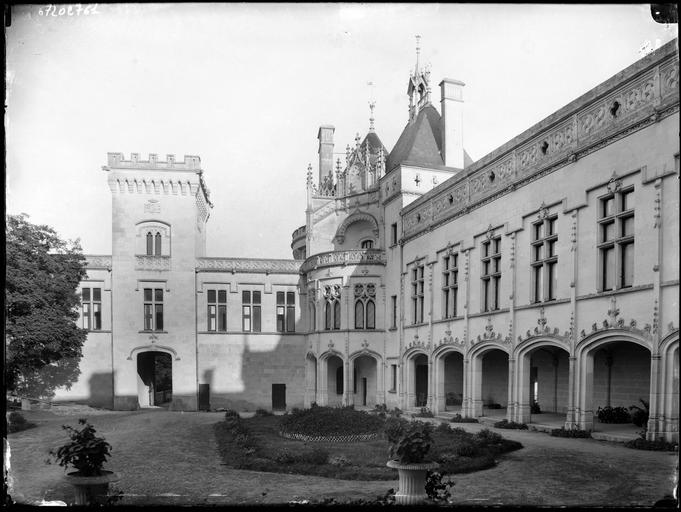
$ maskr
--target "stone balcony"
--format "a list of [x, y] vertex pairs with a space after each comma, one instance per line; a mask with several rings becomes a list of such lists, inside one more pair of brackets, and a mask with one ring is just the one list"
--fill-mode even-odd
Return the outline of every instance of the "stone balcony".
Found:
[[321, 268], [336, 266], [357, 265], [386, 265], [386, 259], [385, 251], [378, 249], [358, 249], [356, 250], [332, 251], [316, 254], [311, 256], [306, 259], [300, 269], [300, 273], [304, 273]]

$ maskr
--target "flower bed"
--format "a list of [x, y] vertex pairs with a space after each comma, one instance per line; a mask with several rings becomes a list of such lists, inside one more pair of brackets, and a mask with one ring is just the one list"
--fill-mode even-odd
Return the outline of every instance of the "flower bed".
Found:
[[347, 436], [365, 436], [373, 434], [377, 435], [381, 432], [383, 425], [383, 420], [379, 417], [361, 411], [357, 411], [350, 407], [314, 407], [304, 410], [295, 410], [290, 414], [283, 416], [280, 425], [281, 435], [285, 436], [293, 434], [323, 439], [331, 437], [341, 438]]

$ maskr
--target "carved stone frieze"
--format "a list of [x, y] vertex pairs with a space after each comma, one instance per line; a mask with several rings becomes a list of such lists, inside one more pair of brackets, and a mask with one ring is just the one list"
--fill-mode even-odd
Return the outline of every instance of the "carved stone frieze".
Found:
[[379, 249], [357, 249], [359, 250], [333, 251], [314, 255], [306, 259], [300, 268], [300, 272], [305, 273], [318, 268], [329, 267], [343, 265], [385, 265], [386, 261], [385, 252]]
[[225, 271], [234, 273], [238, 272], [243, 273], [279, 273], [294, 274], [299, 272], [301, 264], [300, 261], [292, 260], [262, 259], [236, 258], [210, 258], [198, 258], [196, 261], [196, 267], [198, 271]]
[[135, 270], [152, 270], [167, 271], [171, 270], [171, 260], [170, 256], [161, 256], [139, 255], [135, 255]]
[[112, 265], [112, 257], [109, 255], [85, 255], [86, 261], [86, 268], [91, 269], [110, 269]]

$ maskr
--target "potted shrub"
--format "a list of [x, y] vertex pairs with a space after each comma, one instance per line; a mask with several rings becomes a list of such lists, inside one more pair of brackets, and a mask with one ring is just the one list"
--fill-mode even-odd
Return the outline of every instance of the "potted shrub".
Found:
[[398, 470], [399, 480], [398, 491], [395, 495], [396, 504], [417, 504], [422, 503], [428, 498], [425, 488], [427, 472], [438, 467], [438, 464], [427, 460], [427, 456], [432, 443], [431, 432], [432, 428], [429, 424], [418, 421], [409, 422], [405, 420], [391, 418], [386, 423], [385, 433], [390, 445], [389, 452], [390, 459], [387, 466]]
[[79, 419], [80, 429], [67, 425], [62, 426], [68, 433], [70, 441], [57, 449], [50, 450], [50, 454], [66, 471], [70, 466], [77, 470], [67, 473], [66, 481], [75, 487], [75, 505], [106, 504], [109, 484], [119, 480], [119, 475], [111, 471], [104, 470], [103, 466], [110, 454], [111, 446], [104, 438], [95, 436], [96, 430], [84, 419]]

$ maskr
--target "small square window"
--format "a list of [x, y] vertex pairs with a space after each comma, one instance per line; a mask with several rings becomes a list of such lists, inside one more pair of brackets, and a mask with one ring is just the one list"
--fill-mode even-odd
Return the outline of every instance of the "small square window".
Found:
[[214, 303], [216, 300], [216, 291], [214, 290], [208, 290], [207, 293], [207, 301], [211, 303]]

